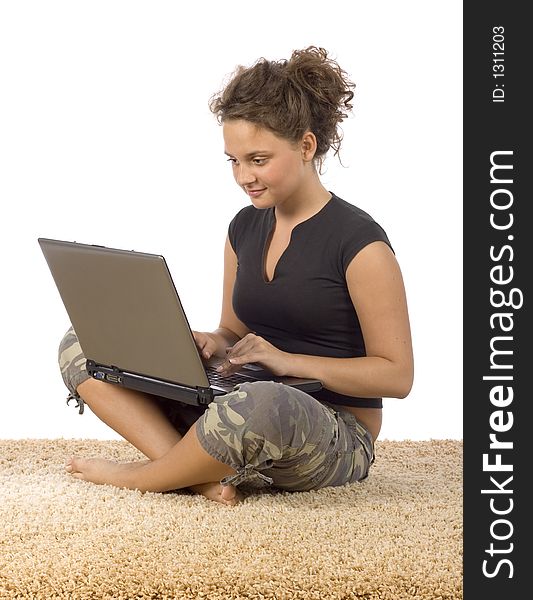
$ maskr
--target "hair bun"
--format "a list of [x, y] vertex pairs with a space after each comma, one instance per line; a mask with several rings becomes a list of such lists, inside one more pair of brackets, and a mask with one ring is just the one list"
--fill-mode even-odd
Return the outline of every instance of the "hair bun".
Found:
[[289, 60], [270, 61], [264, 58], [259, 59], [250, 67], [238, 67], [223, 91], [211, 98], [210, 107], [221, 123], [227, 119], [243, 119], [258, 124], [291, 141], [297, 142], [306, 131], [313, 131], [317, 140], [316, 160], [321, 164], [329, 148], [333, 149], [335, 155], [339, 154], [342, 135], [339, 125], [346, 118], [353, 107], [351, 103], [355, 86], [335, 60], [331, 59], [325, 49], [317, 46], [309, 46], [304, 49], [293, 51]]

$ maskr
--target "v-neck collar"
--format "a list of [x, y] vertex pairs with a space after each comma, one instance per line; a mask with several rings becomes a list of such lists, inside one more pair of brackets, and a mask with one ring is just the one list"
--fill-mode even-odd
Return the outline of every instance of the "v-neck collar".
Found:
[[314, 214], [294, 226], [291, 231], [289, 241], [286, 247], [278, 259], [273, 269], [272, 279], [267, 279], [266, 266], [266, 261], [271, 242], [276, 224], [275, 207], [267, 208], [269, 214], [267, 218], [268, 228], [268, 232], [263, 242], [263, 247], [261, 255], [261, 277], [264, 284], [268, 285], [274, 283], [277, 277], [278, 266], [286, 256], [291, 248], [294, 232], [298, 229], [321, 217], [324, 213], [326, 208], [333, 202], [336, 196], [330, 191], [331, 196], [327, 203], [323, 206]]

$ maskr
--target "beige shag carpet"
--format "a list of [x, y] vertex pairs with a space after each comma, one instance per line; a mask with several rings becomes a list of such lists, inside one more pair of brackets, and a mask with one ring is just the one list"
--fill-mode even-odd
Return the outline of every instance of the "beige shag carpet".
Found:
[[165, 599], [202, 598], [206, 600], [263, 599], [342, 600], [462, 599], [462, 442], [457, 440], [405, 441], [377, 441], [377, 459], [366, 482], [302, 493], [248, 491], [245, 502], [231, 509], [186, 491], [162, 494], [142, 493], [74, 480], [62, 468], [69, 455], [104, 456], [129, 462], [141, 456], [124, 441], [62, 440], [0, 440], [0, 598], [79, 599]]

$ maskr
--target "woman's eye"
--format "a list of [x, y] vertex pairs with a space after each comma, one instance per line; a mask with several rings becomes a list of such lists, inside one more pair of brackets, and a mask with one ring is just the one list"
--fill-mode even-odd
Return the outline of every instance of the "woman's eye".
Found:
[[[261, 166], [265, 164], [267, 160], [266, 158], [253, 158], [251, 161], [254, 165], [259, 166]], [[234, 166], [239, 164], [237, 159], [235, 158], [231, 158], [231, 157], [226, 160]]]

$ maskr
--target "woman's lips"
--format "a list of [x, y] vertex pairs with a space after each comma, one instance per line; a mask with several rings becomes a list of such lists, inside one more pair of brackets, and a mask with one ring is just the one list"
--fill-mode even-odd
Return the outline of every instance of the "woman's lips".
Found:
[[249, 196], [253, 198], [255, 198], [262, 194], [266, 189], [267, 188], [262, 188], [264, 189], [247, 189], [246, 191]]

